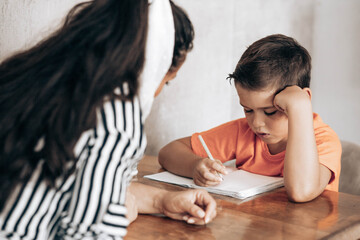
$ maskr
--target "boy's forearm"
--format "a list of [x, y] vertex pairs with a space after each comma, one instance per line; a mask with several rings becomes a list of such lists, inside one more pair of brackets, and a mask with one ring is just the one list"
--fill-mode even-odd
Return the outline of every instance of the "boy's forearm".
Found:
[[289, 109], [288, 116], [288, 137], [285, 160], [284, 170], [285, 186], [290, 198], [295, 201], [307, 201], [311, 200], [320, 194], [323, 188], [320, 185], [320, 168], [313, 125], [313, 117], [311, 104], [302, 104], [304, 105]]
[[180, 139], [172, 142], [167, 145], [160, 150], [158, 158], [159, 158], [159, 162], [162, 166], [162, 167], [171, 172], [184, 176], [189, 177], [193, 177], [193, 170], [197, 161], [201, 160], [202, 158], [194, 154], [191, 149], [190, 141], [190, 137]]

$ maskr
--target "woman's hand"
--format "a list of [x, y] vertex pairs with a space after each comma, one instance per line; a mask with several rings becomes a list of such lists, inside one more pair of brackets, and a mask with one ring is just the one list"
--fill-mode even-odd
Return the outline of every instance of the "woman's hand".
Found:
[[125, 203], [126, 209], [127, 207], [127, 212], [126, 216], [130, 223], [134, 221], [137, 218], [138, 214], [138, 209], [136, 199], [134, 195], [128, 189], [127, 192]]
[[195, 166], [193, 173], [193, 179], [194, 183], [200, 186], [212, 186], [217, 185], [223, 180], [220, 174], [224, 174], [223, 175], [227, 174], [225, 166], [223, 165], [221, 161], [217, 160], [212, 160], [208, 158], [203, 158], [198, 161]]
[[135, 197], [137, 205], [137, 211], [142, 214], [146, 214], [161, 213], [173, 219], [186, 221], [187, 223], [201, 225], [210, 222], [216, 215], [216, 203], [209, 193], [204, 190], [199, 189], [174, 192], [134, 182], [130, 184], [129, 190]]
[[216, 215], [216, 203], [214, 199], [210, 196], [208, 192], [200, 189], [192, 190], [174, 192], [165, 191], [163, 194], [159, 201], [159, 206], [160, 212], [169, 217], [173, 219], [179, 220], [183, 220], [190, 224], [202, 225], [207, 223], [211, 221]]

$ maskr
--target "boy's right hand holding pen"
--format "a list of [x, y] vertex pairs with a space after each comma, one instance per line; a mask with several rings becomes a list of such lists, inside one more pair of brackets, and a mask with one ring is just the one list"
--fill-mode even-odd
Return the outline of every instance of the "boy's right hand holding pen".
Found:
[[217, 185], [223, 181], [222, 177], [217, 173], [223, 174], [227, 174], [225, 168], [219, 160], [212, 160], [208, 158], [204, 158], [199, 160], [198, 161], [193, 172], [193, 180], [196, 185], [203, 186], [213, 186]]
[[199, 139], [205, 150], [207, 152], [208, 158], [205, 158], [199, 159], [195, 166], [193, 173], [193, 179], [194, 183], [200, 186], [212, 186], [217, 185], [223, 181], [223, 179], [222, 175], [226, 175], [227, 173], [226, 169], [222, 162], [213, 158], [207, 146], [201, 136], [202, 135], [199, 135]]

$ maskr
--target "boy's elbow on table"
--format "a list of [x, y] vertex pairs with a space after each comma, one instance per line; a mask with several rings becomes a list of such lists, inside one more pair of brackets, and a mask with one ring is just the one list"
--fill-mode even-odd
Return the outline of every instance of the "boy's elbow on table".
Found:
[[293, 202], [299, 203], [308, 202], [314, 199], [320, 195], [322, 191], [320, 193], [316, 193], [317, 191], [312, 188], [308, 187], [309, 188], [296, 188], [286, 187], [286, 190], [289, 200]]
[[289, 200], [293, 202], [300, 203], [307, 202], [312, 200], [316, 197], [314, 197], [307, 195], [303, 194], [305, 195], [295, 193], [291, 193], [287, 192]]

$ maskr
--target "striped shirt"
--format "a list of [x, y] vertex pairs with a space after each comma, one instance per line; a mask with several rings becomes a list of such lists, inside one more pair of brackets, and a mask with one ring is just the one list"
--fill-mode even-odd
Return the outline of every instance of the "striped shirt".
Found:
[[131, 101], [122, 101], [118, 100], [108, 101], [97, 112], [97, 125], [94, 129], [84, 132], [78, 141], [74, 150], [77, 159], [74, 173], [67, 177], [58, 178], [55, 183], [55, 187], [48, 186], [43, 177], [42, 165], [44, 160], [40, 162], [28, 181], [16, 187], [9, 198], [0, 216], [0, 239], [121, 239], [126, 233], [126, 228], [129, 222], [125, 216], [126, 212], [125, 201], [127, 187], [133, 176], [137, 174], [137, 164], [143, 155], [146, 144], [146, 138], [143, 132], [143, 125], [139, 101], [136, 97]]

